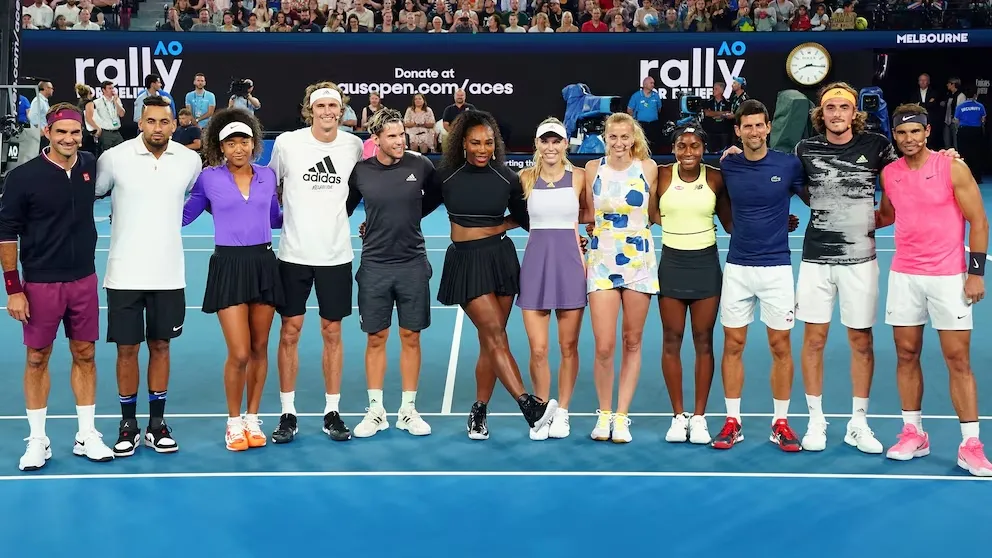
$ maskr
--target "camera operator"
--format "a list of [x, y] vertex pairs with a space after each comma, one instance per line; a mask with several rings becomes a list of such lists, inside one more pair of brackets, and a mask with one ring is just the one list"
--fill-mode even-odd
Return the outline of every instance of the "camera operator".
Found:
[[252, 114], [259, 109], [261, 104], [259, 100], [252, 95], [254, 87], [251, 79], [244, 79], [240, 80], [236, 80], [231, 84], [229, 92], [230, 96], [228, 108], [240, 108]]
[[710, 139], [707, 146], [711, 152], [721, 152], [731, 144], [734, 119], [730, 101], [725, 97], [726, 91], [726, 85], [721, 82], [714, 82], [712, 98], [706, 101], [704, 111], [703, 127]]

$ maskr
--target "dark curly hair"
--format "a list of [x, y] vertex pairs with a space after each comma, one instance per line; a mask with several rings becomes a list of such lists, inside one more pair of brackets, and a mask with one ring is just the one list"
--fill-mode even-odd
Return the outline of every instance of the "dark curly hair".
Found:
[[488, 112], [469, 109], [465, 111], [455, 119], [444, 143], [443, 154], [439, 167], [444, 169], [453, 170], [462, 166], [466, 161], [464, 141], [468, 131], [477, 126], [486, 126], [493, 130], [495, 143], [494, 156], [495, 163], [503, 164], [505, 160], [505, 146], [497, 123], [494, 117]]
[[208, 166], [222, 166], [225, 161], [219, 138], [221, 130], [229, 124], [236, 122], [240, 122], [249, 126], [252, 130], [254, 145], [252, 156], [252, 160], [257, 160], [263, 150], [263, 131], [259, 120], [248, 112], [241, 108], [227, 108], [216, 112], [211, 118], [203, 136], [203, 144], [202, 153]]

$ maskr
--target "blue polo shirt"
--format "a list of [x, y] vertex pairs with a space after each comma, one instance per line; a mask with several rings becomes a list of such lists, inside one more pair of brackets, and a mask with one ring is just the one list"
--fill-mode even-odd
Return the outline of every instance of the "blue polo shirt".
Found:
[[757, 161], [748, 161], [742, 153], [727, 157], [721, 164], [721, 171], [731, 204], [733, 225], [727, 263], [748, 266], [770, 266], [791, 265], [791, 253], [788, 241], [788, 225], [791, 196], [800, 192], [804, 185], [804, 171], [799, 158], [794, 155], [769, 149], [764, 158]]
[[627, 108], [633, 112], [633, 117], [639, 122], [653, 122], [659, 120], [659, 114], [662, 104], [660, 97], [657, 90], [653, 90], [648, 96], [644, 95], [642, 88], [631, 96]]
[[960, 127], [982, 127], [982, 120], [986, 115], [986, 109], [982, 104], [975, 100], [969, 99], [957, 106], [954, 117], [958, 119]]

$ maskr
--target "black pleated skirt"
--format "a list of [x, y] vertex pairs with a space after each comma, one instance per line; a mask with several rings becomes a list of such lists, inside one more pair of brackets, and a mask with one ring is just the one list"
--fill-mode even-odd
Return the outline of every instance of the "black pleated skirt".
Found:
[[660, 291], [660, 296], [684, 300], [700, 300], [720, 295], [722, 287], [722, 274], [717, 245], [698, 250], [681, 250], [663, 246], [658, 270]]
[[496, 235], [478, 240], [452, 243], [447, 250], [444, 261], [437, 298], [442, 305], [462, 305], [481, 296], [492, 293], [498, 296], [514, 296], [519, 294], [520, 266], [514, 243], [505, 235]]
[[258, 303], [276, 306], [283, 304], [283, 289], [280, 276], [278, 261], [270, 243], [250, 246], [216, 246], [209, 262], [208, 274], [202, 310], [206, 313], [215, 313], [220, 310], [237, 305]]

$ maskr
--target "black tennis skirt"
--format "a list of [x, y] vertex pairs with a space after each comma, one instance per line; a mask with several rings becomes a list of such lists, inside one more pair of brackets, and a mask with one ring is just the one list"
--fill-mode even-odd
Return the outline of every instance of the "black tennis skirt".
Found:
[[443, 305], [462, 305], [478, 297], [492, 293], [498, 296], [514, 296], [519, 294], [520, 266], [514, 243], [504, 234], [466, 242], [453, 242], [446, 251], [437, 299]]
[[681, 250], [663, 246], [658, 271], [661, 296], [685, 300], [700, 300], [720, 295], [722, 287], [722, 274], [717, 245], [698, 250]]
[[217, 246], [210, 258], [202, 311], [206, 313], [215, 313], [220, 310], [237, 305], [258, 303], [276, 306], [283, 304], [283, 290], [279, 270], [278, 261], [270, 243], [250, 246]]

